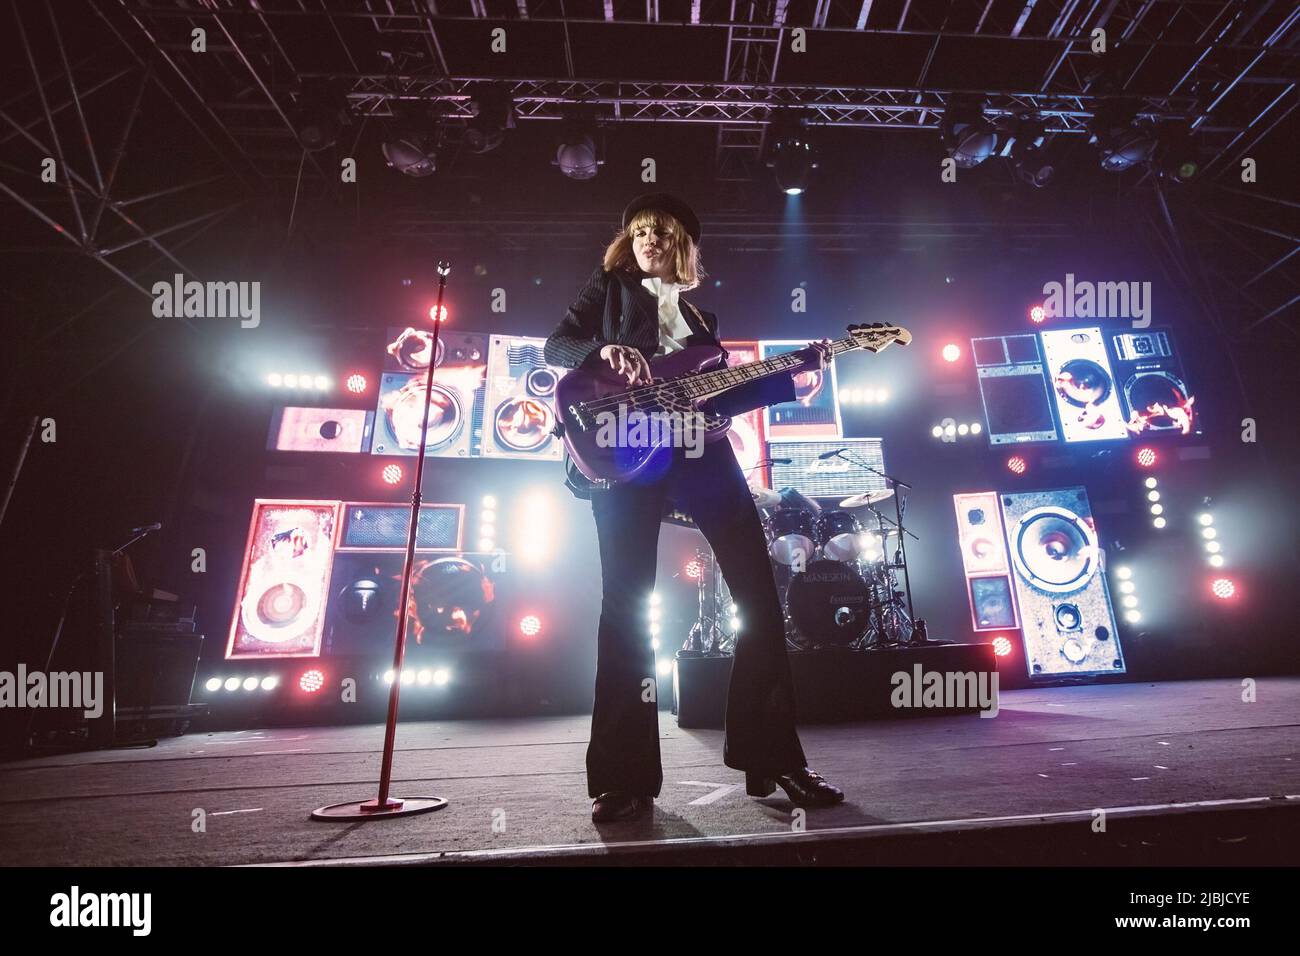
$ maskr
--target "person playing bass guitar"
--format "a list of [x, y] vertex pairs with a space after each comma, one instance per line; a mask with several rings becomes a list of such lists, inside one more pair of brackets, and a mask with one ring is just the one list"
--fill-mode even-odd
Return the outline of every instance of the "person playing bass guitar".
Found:
[[[796, 806], [828, 806], [844, 800], [844, 793], [809, 768], [796, 729], [795, 702], [783, 618], [761, 521], [729, 440], [706, 442], [692, 455], [674, 446], [669, 467], [610, 488], [570, 481], [577, 494], [590, 498], [599, 544], [602, 596], [597, 643], [597, 670], [591, 736], [586, 755], [587, 784], [595, 821], [628, 820], [649, 814], [662, 785], [657, 704], [654, 697], [655, 657], [645, 625], [647, 601], [654, 588], [659, 527], [666, 508], [674, 506], [689, 513], [715, 553], [741, 618], [726, 703], [723, 763], [745, 773], [747, 794], [766, 797], [779, 784]], [[716, 315], [696, 309], [680, 295], [700, 285], [700, 222], [687, 203], [668, 193], [639, 195], [624, 209], [621, 228], [606, 250], [603, 259], [544, 345], [545, 360], [554, 367], [613, 370], [632, 386], [651, 381], [650, 359], [696, 344], [719, 345]], [[826, 368], [833, 353], [824, 340], [800, 351], [804, 364], [792, 371], [742, 384], [712, 399], [710, 411], [726, 416], [795, 399], [794, 374]]]

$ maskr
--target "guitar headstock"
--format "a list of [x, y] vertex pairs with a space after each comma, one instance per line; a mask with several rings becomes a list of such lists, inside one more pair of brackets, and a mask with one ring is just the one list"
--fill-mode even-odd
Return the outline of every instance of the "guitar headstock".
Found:
[[848, 325], [847, 330], [856, 347], [878, 353], [895, 342], [901, 345], [908, 345], [912, 338], [911, 333], [904, 328], [896, 326], [888, 326], [882, 323]]

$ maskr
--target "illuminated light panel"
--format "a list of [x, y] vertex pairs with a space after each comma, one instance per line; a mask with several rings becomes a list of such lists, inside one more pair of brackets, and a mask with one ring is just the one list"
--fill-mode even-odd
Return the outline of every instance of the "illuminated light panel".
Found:
[[1136, 454], [1136, 460], [1139, 466], [1146, 468], [1153, 467], [1158, 461], [1158, 457], [1154, 449], [1150, 447], [1142, 447]]
[[309, 669], [302, 674], [299, 679], [298, 684], [300, 690], [306, 693], [316, 693], [324, 686], [325, 676], [321, 670], [317, 669]]
[[1231, 579], [1225, 578], [1220, 578], [1213, 581], [1211, 585], [1211, 591], [1214, 596], [1221, 600], [1228, 600], [1235, 596], [1236, 592], [1236, 585]]
[[382, 479], [386, 484], [395, 485], [401, 481], [403, 474], [401, 466], [394, 464], [388, 464], [382, 470], [381, 475]]
[[435, 321], [446, 322], [448, 316], [447, 307], [443, 304], [439, 313], [437, 304], [429, 307], [428, 313], [431, 321]]
[[1025, 460], [1018, 456], [1013, 456], [1005, 462], [1008, 470], [1017, 475], [1023, 475], [1027, 469], [1027, 464]]
[[943, 348], [941, 354], [944, 360], [951, 363], [957, 361], [961, 356], [961, 349], [956, 343], [948, 343]]
[[702, 566], [700, 561], [693, 559], [685, 565], [685, 573], [687, 577], [694, 580], [699, 578], [702, 572]]
[[1047, 316], [1047, 311], [1044, 306], [1040, 304], [1030, 308], [1029, 313], [1029, 319], [1036, 324], [1040, 324], [1046, 320]]
[[1004, 636], [999, 636], [993, 639], [992, 644], [995, 656], [1000, 657], [1004, 657], [1009, 656], [1012, 652], [1013, 646], [1010, 640]]
[[532, 637], [537, 635], [541, 629], [541, 621], [538, 616], [529, 614], [520, 619], [519, 626], [520, 632], [526, 636]]
[[363, 375], [355, 372], [346, 379], [346, 387], [349, 392], [356, 394], [364, 393], [368, 385], [368, 379]]

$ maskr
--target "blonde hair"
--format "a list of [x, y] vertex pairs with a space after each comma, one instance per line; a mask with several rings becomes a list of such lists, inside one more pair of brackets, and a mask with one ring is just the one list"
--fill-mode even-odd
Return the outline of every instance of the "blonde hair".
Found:
[[606, 248], [603, 259], [603, 267], [607, 272], [616, 269], [634, 273], [639, 269], [632, 246], [632, 235], [638, 228], [647, 225], [652, 229], [661, 226], [666, 227], [673, 239], [673, 270], [676, 282], [683, 284], [687, 290], [698, 287], [706, 274], [701, 264], [699, 248], [687, 233], [680, 221], [669, 213], [654, 209], [645, 209], [635, 214], [626, 228], [620, 230]]

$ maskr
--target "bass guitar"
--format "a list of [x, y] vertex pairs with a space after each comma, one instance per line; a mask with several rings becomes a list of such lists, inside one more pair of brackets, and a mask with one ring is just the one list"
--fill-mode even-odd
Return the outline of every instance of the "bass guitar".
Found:
[[[727, 436], [731, 420], [708, 409], [709, 400], [735, 387], [768, 376], [803, 370], [809, 354], [805, 349], [735, 366], [726, 366], [724, 350], [712, 345], [696, 345], [650, 360], [652, 382], [633, 386], [609, 367], [569, 371], [558, 383], [554, 401], [558, 422], [556, 430], [565, 445], [567, 482], [576, 495], [587, 498], [589, 490], [610, 488], [629, 482], [648, 469], [662, 464], [662, 457], [682, 442], [682, 428], [697, 429], [691, 441], [715, 441]], [[905, 328], [878, 324], [848, 326], [848, 336], [831, 343], [831, 357], [857, 349], [879, 352], [893, 343], [908, 344], [912, 336]]]

